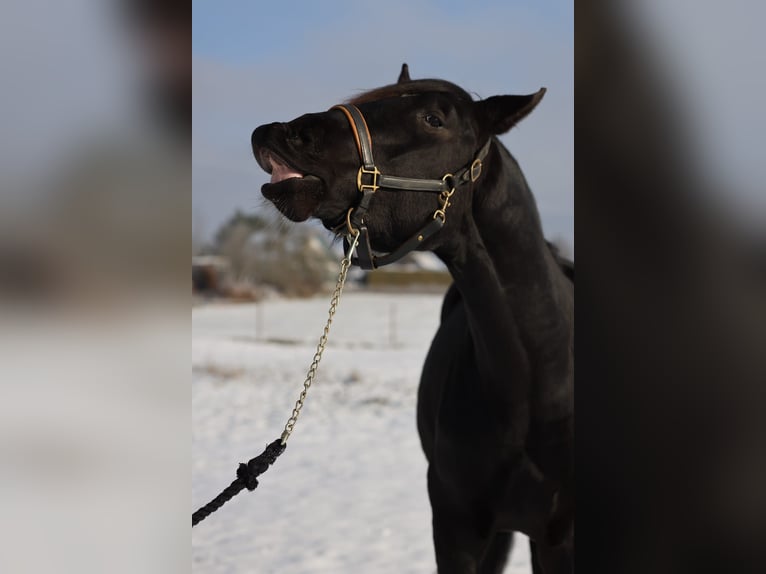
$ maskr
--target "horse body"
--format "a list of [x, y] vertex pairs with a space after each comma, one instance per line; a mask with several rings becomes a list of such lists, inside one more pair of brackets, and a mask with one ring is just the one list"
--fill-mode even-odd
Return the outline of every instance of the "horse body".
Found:
[[[432, 507], [435, 548], [439, 573], [502, 573], [514, 530], [526, 533], [532, 541], [535, 572], [562, 574], [572, 571], [573, 517], [573, 285], [544, 239], [534, 199], [516, 161], [495, 136], [509, 129], [537, 106], [545, 90], [526, 96], [498, 96], [475, 102], [460, 87], [438, 80], [411, 81], [405, 64], [397, 84], [368, 92], [352, 101], [368, 126], [381, 173], [437, 180], [476, 160], [478, 150], [486, 150], [479, 175], [456, 184], [447, 204], [443, 228], [417, 247], [431, 250], [445, 262], [455, 282], [445, 296], [441, 323], [425, 362], [418, 395], [418, 428], [428, 464], [428, 489]], [[255, 129], [252, 140], [256, 159], [273, 178], [262, 190], [281, 212], [295, 221], [318, 217], [328, 229], [339, 230], [359, 203], [358, 156], [346, 116], [334, 108], [321, 114], [308, 114], [286, 124], [271, 124]], [[370, 198], [362, 220], [372, 249], [390, 252], [405, 243], [434, 217], [434, 195], [415, 191], [379, 189]]]
[[[481, 572], [500, 572], [505, 561], [491, 552], [495, 546], [508, 543], [507, 531], [522, 531], [537, 541], [536, 552], [547, 562], [566, 561], [571, 550], [573, 470], [572, 449], [573, 285], [564, 275], [544, 241], [534, 203], [516, 162], [497, 140], [484, 168], [491, 175], [475, 190], [473, 208], [466, 216], [458, 243], [436, 251], [448, 267], [455, 281], [445, 298], [441, 323], [424, 365], [418, 397], [418, 428], [429, 465], [428, 484], [434, 516], [434, 534], [440, 572], [472, 572], [481, 564]], [[569, 570], [549, 567], [552, 572]]]

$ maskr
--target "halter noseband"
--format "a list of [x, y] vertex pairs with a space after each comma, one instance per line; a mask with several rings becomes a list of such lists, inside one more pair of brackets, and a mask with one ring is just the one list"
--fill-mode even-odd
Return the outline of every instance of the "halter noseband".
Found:
[[[372, 153], [371, 137], [364, 117], [359, 109], [351, 104], [341, 104], [330, 108], [341, 110], [349, 121], [355, 140], [362, 164], [357, 174], [357, 188], [362, 195], [356, 207], [349, 208], [345, 223], [336, 228], [336, 233], [345, 226], [349, 235], [359, 234], [358, 257], [351, 259], [353, 263], [367, 270], [372, 270], [400, 259], [442, 228], [446, 220], [446, 210], [457, 186], [469, 182], [475, 182], [481, 174], [483, 161], [487, 156], [492, 140], [491, 138], [479, 151], [470, 165], [464, 167], [455, 174], [447, 173], [439, 180], [408, 178], [384, 175], [375, 166]], [[393, 252], [383, 255], [375, 255], [372, 251], [368, 230], [364, 222], [364, 216], [368, 210], [373, 195], [379, 188], [398, 190], [438, 193], [440, 208], [435, 211], [432, 219]]]

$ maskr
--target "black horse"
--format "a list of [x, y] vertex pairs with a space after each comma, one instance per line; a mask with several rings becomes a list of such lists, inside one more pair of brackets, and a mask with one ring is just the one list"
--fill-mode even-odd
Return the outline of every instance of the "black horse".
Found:
[[[253, 151], [260, 166], [273, 176], [261, 191], [287, 217], [298, 222], [314, 216], [335, 233], [363, 233], [359, 261], [364, 250], [400, 253], [404, 247], [431, 250], [446, 264], [454, 280], [444, 300], [440, 324], [424, 366], [418, 398], [418, 429], [428, 463], [428, 488], [433, 514], [433, 533], [439, 573], [501, 573], [505, 565], [514, 530], [530, 536], [534, 571], [555, 574], [571, 572], [574, 534], [573, 401], [573, 268], [563, 263], [545, 241], [535, 202], [518, 164], [497, 138], [530, 113], [542, 99], [545, 89], [527, 96], [497, 96], [476, 102], [459, 86], [440, 80], [411, 80], [405, 64], [397, 83], [367, 92], [337, 109], [259, 127], [252, 134]], [[380, 176], [359, 169], [367, 130]], [[365, 259], [371, 267], [391, 257], [366, 253]]]

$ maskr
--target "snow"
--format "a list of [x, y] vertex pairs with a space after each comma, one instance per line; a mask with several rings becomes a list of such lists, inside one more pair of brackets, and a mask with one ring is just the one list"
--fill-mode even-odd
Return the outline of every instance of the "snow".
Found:
[[[348, 573], [435, 573], [424, 455], [420, 447], [415, 421], [417, 387], [424, 358], [439, 321], [441, 295], [346, 292], [342, 297], [319, 372], [284, 454], [264, 476], [255, 492], [244, 491], [192, 530], [193, 571], [199, 573], [277, 573], [281, 574]], [[234, 479], [237, 465], [260, 453], [266, 444], [279, 437], [299, 393], [327, 315], [329, 296], [305, 300], [272, 300], [254, 304], [210, 304], [192, 309], [193, 413], [193, 463], [192, 504], [195, 511]], [[527, 539], [517, 534], [506, 574], [527, 574], [531, 571]]]

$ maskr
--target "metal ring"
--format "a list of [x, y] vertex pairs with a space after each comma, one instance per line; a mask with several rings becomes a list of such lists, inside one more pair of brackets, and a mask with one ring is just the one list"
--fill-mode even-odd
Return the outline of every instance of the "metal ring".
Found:
[[360, 232], [359, 230], [354, 228], [351, 223], [350, 218], [352, 213], [354, 209], [353, 207], [350, 207], [347, 213], [346, 217], [346, 221], [347, 227], [349, 234], [356, 236], [358, 236]]
[[[450, 173], [446, 173], [442, 178], [442, 181], [449, 184], [450, 190], [454, 190], [455, 186], [454, 175]], [[448, 183], [447, 181], [448, 177], [450, 181]]]

